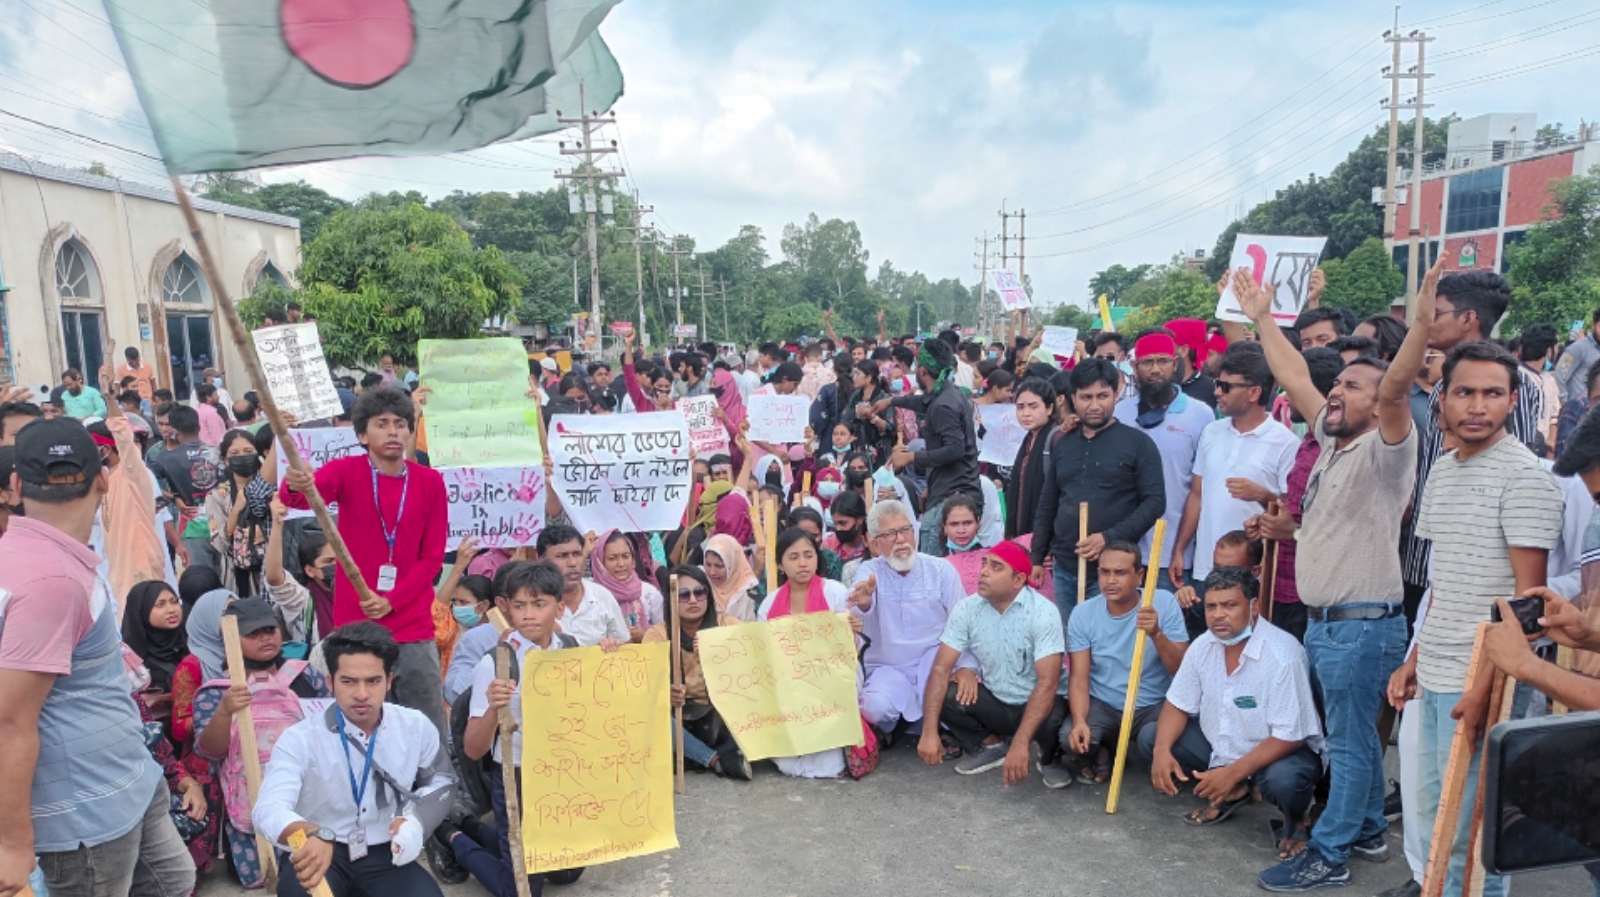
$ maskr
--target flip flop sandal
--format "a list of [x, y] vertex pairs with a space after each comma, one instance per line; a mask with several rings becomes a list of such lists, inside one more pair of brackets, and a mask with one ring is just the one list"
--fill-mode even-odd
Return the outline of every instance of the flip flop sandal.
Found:
[[941, 733], [941, 742], [943, 749], [943, 761], [948, 762], [960, 759], [964, 752], [959, 744], [953, 737], [946, 733]]
[[[1184, 814], [1183, 821], [1187, 824], [1202, 827], [1216, 825], [1225, 821], [1241, 806], [1249, 802], [1250, 798], [1248, 793], [1239, 798], [1225, 801], [1216, 805], [1206, 805]], [[1208, 811], [1215, 811], [1215, 816], [1207, 818], [1203, 815]]]
[[1077, 772], [1076, 781], [1086, 785], [1096, 785], [1105, 783], [1109, 778], [1113, 769], [1112, 764], [1096, 764], [1091, 767], [1086, 765]]
[[[1308, 826], [1299, 823], [1289, 826], [1286, 833], [1282, 820], [1269, 820], [1269, 830], [1272, 838], [1271, 845], [1280, 860], [1286, 861], [1304, 850], [1310, 836], [1310, 830]], [[1291, 854], [1279, 846], [1284, 841], [1290, 841], [1301, 845], [1301, 850]]]

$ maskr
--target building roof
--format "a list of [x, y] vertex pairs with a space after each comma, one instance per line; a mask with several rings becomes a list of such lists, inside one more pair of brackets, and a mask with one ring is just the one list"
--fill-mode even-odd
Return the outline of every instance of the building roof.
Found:
[[[30, 160], [16, 154], [0, 151], [0, 171], [7, 171], [98, 190], [121, 193], [176, 205], [176, 195], [170, 187], [153, 185], [112, 177], [102, 176]], [[298, 229], [300, 221], [296, 218], [196, 197], [191, 198], [196, 209], [279, 226]]]

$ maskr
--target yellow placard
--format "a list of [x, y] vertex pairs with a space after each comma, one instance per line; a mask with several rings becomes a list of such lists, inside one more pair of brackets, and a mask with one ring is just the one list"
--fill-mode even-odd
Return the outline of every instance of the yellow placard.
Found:
[[710, 699], [748, 760], [796, 756], [863, 743], [858, 702], [855, 643], [847, 618], [840, 614], [816, 613], [779, 618], [774, 621], [704, 629], [698, 633], [698, 649]]
[[1102, 329], [1106, 331], [1114, 331], [1115, 329], [1111, 314], [1107, 296], [1106, 294], [1101, 294], [1097, 299], [1102, 325]]
[[529, 874], [588, 866], [677, 848], [674, 817], [672, 727], [668, 649], [665, 643], [626, 646], [608, 655], [597, 648], [528, 652], [522, 662], [522, 840]]

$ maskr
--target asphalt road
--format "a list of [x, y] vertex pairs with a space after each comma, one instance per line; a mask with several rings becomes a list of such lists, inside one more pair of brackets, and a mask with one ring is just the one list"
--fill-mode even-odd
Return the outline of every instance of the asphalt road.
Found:
[[[1023, 785], [1006, 789], [999, 770], [973, 777], [957, 776], [949, 765], [929, 769], [903, 741], [885, 754], [878, 770], [861, 781], [806, 781], [781, 776], [771, 764], [758, 763], [755, 782], [734, 782], [692, 772], [676, 810], [680, 850], [590, 868], [576, 885], [546, 888], [547, 897], [899, 897], [1069, 894], [1075, 897], [1266, 894], [1254, 883], [1257, 872], [1275, 862], [1267, 825], [1276, 813], [1263, 803], [1244, 807], [1223, 825], [1201, 829], [1184, 824], [1180, 815], [1197, 802], [1191, 795], [1168, 799], [1150, 789], [1147, 768], [1131, 764], [1117, 815], [1104, 813], [1107, 786], [1074, 785], [1062, 791], [1045, 790], [1035, 774]], [[1353, 884], [1323, 893], [1368, 897], [1407, 879], [1397, 826], [1390, 834], [1391, 860], [1382, 864], [1352, 861]], [[1590, 897], [1589, 876], [1571, 869], [1516, 879], [1513, 891], [1543, 897]], [[214, 867], [199, 891], [205, 897], [244, 895], [226, 872]], [[473, 882], [444, 889], [448, 897], [483, 897], [485, 890]]]

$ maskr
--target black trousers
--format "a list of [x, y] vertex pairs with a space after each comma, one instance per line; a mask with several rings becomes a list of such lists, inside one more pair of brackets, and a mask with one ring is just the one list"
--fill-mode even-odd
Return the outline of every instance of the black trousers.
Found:
[[1286, 603], [1274, 602], [1271, 621], [1273, 625], [1292, 635], [1299, 642], [1303, 644], [1308, 622], [1307, 609], [1301, 602]]
[[[324, 879], [335, 897], [442, 897], [442, 891], [430, 872], [419, 862], [415, 861], [398, 867], [393, 864], [390, 845], [386, 843], [369, 846], [367, 855], [360, 860], [350, 860], [348, 846], [338, 842], [333, 849], [333, 857]], [[301, 885], [286, 854], [280, 851], [278, 855], [279, 865], [277, 897], [309, 897], [308, 891]]]
[[[1014, 736], [1027, 706], [1004, 704], [983, 684], [979, 683], [977, 699], [972, 705], [962, 705], [956, 700], [957, 686], [952, 682], [948, 688], [940, 719], [967, 754], [982, 750], [984, 741], [990, 734], [1006, 740]], [[1040, 746], [1043, 762], [1050, 763], [1059, 752], [1058, 731], [1067, 712], [1067, 701], [1057, 694], [1053, 700], [1050, 714], [1035, 731], [1032, 740]]]

